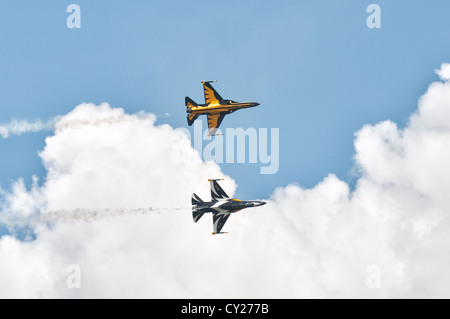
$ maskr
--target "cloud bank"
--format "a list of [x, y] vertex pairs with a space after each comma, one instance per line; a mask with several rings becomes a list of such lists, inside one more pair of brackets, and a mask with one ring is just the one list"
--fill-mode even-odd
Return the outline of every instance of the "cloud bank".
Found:
[[[3, 192], [1, 214], [3, 223], [12, 227], [20, 222], [27, 224], [37, 216], [38, 222], [31, 223], [36, 237], [29, 241], [22, 241], [10, 235], [0, 238], [0, 297], [100, 297], [209, 298], [214, 297], [249, 298], [353, 297], [360, 298], [449, 297], [450, 238], [450, 169], [450, 83], [444, 65], [438, 72], [443, 82], [433, 82], [418, 103], [418, 108], [404, 129], [389, 121], [364, 126], [355, 135], [355, 164], [360, 173], [355, 189], [331, 174], [313, 188], [307, 189], [295, 184], [276, 189], [266, 205], [231, 217], [225, 228], [231, 232], [226, 236], [211, 236], [211, 224], [207, 216], [195, 225], [189, 212], [170, 208], [185, 207], [194, 191], [202, 197], [209, 198], [207, 178], [224, 177], [216, 163], [203, 163], [185, 135], [166, 125], [156, 126], [152, 115], [143, 113], [132, 115], [106, 105], [81, 104], [57, 122], [54, 135], [48, 138], [41, 156], [48, 173], [43, 187], [35, 182], [29, 191], [19, 179], [10, 192]], [[148, 214], [125, 214], [92, 220], [61, 219], [49, 224], [38, 220], [53, 211], [121, 209], [137, 210], [145, 207], [166, 207], [174, 213]], [[69, 288], [67, 281], [73, 264], [80, 268], [80, 288]], [[172, 157], [181, 154], [189, 154], [197, 161], [179, 161]], [[224, 186], [232, 193], [237, 185], [227, 176]]]

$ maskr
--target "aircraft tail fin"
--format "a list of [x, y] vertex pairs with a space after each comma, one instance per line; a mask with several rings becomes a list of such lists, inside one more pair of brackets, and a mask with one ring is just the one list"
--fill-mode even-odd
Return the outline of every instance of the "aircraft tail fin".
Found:
[[194, 192], [192, 195], [191, 201], [192, 205], [197, 205], [199, 203], [205, 202], [196, 194]]
[[188, 109], [193, 108], [191, 107], [196, 107], [199, 105], [187, 96], [185, 98], [185, 104]]
[[203, 202], [203, 201], [199, 196], [194, 193], [193, 192], [191, 201], [192, 203], [192, 211], [193, 219], [195, 223], [199, 221], [200, 219], [204, 214], [203, 212], [197, 212], [197, 206], [198, 204]]
[[[193, 109], [191, 108], [196, 107], [199, 105], [187, 96], [185, 98], [185, 104], [188, 110]], [[187, 116], [188, 125], [191, 126], [198, 117], [200, 115], [194, 115], [196, 114], [189, 113]]]

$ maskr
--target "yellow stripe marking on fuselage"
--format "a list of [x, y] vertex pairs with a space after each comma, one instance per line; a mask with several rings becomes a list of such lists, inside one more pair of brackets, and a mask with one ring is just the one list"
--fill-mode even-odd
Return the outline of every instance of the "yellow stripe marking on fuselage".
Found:
[[243, 108], [247, 107], [251, 107], [253, 105], [250, 103], [244, 103], [240, 104], [228, 105], [216, 104], [205, 106], [199, 106], [191, 108], [190, 111], [193, 113], [201, 113], [199, 114], [208, 113], [213, 113], [210, 111], [214, 111], [214, 113], [221, 113], [219, 112], [230, 110]]

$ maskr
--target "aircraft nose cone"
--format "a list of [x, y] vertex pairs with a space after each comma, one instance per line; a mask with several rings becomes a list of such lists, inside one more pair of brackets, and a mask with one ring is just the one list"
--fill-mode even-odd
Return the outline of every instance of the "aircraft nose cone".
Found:
[[255, 101], [254, 106], [259, 106], [261, 104], [256, 102]]

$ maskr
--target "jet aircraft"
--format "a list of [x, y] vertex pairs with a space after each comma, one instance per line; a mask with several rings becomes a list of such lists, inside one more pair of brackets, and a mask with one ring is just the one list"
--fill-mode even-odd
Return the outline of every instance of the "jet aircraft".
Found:
[[198, 117], [199, 115], [206, 114], [208, 120], [209, 136], [214, 136], [226, 114], [230, 114], [240, 109], [254, 107], [260, 105], [258, 102], [238, 102], [231, 100], [224, 100], [211, 85], [210, 83], [218, 81], [202, 81], [202, 82], [204, 88], [205, 104], [198, 104], [188, 97], [185, 97], [186, 112], [188, 113], [187, 117], [188, 125], [191, 126]]
[[199, 221], [202, 216], [206, 213], [212, 213], [213, 217], [213, 235], [218, 234], [226, 234], [226, 232], [221, 232], [224, 225], [231, 214], [239, 211], [245, 208], [256, 207], [266, 204], [266, 202], [254, 200], [252, 201], [244, 201], [237, 199], [230, 199], [229, 197], [217, 182], [223, 179], [209, 179], [211, 192], [211, 202], [204, 202], [199, 196], [194, 193], [192, 195], [192, 209], [193, 219], [195, 223]]

